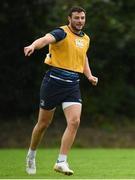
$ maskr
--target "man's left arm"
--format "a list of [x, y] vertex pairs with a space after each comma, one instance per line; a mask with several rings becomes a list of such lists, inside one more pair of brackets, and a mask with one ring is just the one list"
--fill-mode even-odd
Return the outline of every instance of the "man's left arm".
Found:
[[89, 64], [87, 55], [86, 58], [84, 68], [83, 74], [84, 72], [84, 74], [87, 78], [92, 84], [92, 85], [96, 86], [98, 82], [98, 78], [92, 75], [92, 74]]

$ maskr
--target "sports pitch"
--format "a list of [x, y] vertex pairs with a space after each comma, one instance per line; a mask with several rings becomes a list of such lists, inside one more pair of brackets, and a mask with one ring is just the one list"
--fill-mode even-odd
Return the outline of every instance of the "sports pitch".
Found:
[[25, 161], [27, 150], [25, 149], [0, 149], [0, 179], [135, 179], [135, 149], [102, 149], [72, 149], [68, 157], [68, 161], [71, 167], [74, 171], [74, 176], [66, 176], [62, 174], [57, 173], [53, 170], [53, 166], [56, 160], [58, 153], [58, 149], [39, 149], [37, 152], [37, 174], [31, 176], [26, 174], [25, 169]]

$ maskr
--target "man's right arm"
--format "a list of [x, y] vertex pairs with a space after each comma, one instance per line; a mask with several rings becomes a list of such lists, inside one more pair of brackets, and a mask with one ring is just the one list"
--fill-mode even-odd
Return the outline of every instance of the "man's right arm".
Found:
[[24, 47], [24, 52], [25, 56], [30, 56], [34, 51], [34, 50], [43, 48], [45, 46], [52, 43], [56, 42], [56, 40], [54, 36], [48, 33], [49, 34], [47, 34], [44, 36], [34, 41], [31, 45]]

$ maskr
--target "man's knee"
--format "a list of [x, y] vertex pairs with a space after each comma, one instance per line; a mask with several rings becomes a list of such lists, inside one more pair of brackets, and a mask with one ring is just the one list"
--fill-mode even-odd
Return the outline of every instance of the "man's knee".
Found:
[[73, 128], [76, 129], [79, 127], [80, 122], [80, 118], [78, 117], [73, 117], [68, 121], [68, 125]]
[[37, 124], [37, 128], [40, 130], [44, 130], [45, 129], [49, 127], [47, 126], [49, 126], [51, 122], [53, 117], [54, 111], [50, 111], [42, 109], [40, 109], [38, 120]]
[[37, 124], [38, 125], [36, 125], [39, 130], [43, 130], [47, 128], [48, 128], [48, 127], [50, 124], [50, 122], [45, 120], [46, 119], [44, 119], [40, 120]]

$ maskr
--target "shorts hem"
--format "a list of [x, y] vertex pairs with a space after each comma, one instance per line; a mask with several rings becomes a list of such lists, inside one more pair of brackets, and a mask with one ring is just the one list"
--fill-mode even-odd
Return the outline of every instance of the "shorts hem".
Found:
[[52, 111], [56, 109], [56, 107], [52, 108], [41, 107], [41, 106], [39, 107], [44, 110]]

